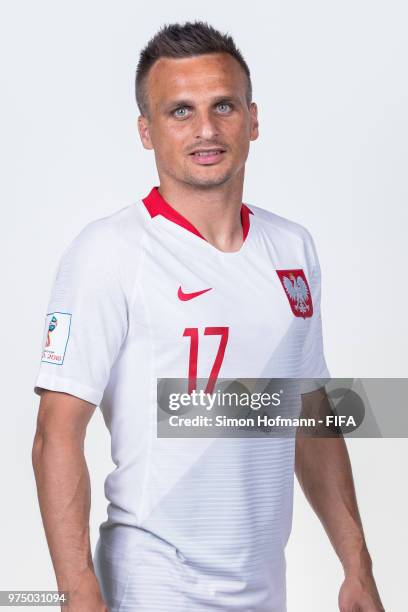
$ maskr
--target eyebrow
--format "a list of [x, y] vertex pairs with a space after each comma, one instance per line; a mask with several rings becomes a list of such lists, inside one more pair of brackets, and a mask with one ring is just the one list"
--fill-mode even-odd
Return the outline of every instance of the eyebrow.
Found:
[[[161, 110], [165, 112], [170, 111], [179, 107], [185, 106], [190, 107], [194, 106], [194, 101], [182, 98], [181, 99], [170, 101], [162, 105], [161, 106]], [[221, 102], [230, 102], [235, 104], [239, 104], [239, 98], [229, 94], [225, 95], [216, 96], [210, 103], [213, 105], [219, 104]]]

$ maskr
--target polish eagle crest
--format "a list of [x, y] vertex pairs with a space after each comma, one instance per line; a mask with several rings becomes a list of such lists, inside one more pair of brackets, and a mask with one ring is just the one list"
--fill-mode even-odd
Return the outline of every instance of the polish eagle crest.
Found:
[[298, 269], [296, 270], [277, 270], [277, 272], [290, 304], [292, 311], [295, 316], [306, 318], [312, 316], [313, 312], [313, 306], [309, 286], [305, 275], [303, 269]]

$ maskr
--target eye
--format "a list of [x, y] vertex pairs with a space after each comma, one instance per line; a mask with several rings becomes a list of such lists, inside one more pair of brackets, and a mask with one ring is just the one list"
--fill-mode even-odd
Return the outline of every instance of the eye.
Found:
[[178, 118], [183, 118], [186, 116], [188, 108], [184, 106], [183, 107], [179, 107], [173, 111], [172, 115]]
[[222, 102], [218, 104], [217, 107], [221, 112], [223, 114], [230, 111], [232, 109], [232, 105], [230, 103], [226, 102]]

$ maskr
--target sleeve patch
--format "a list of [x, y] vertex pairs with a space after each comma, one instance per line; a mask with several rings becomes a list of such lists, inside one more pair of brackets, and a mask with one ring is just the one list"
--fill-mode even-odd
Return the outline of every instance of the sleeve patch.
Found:
[[71, 313], [54, 312], [46, 314], [45, 333], [43, 344], [42, 362], [53, 363], [59, 365], [63, 364], [66, 349], [70, 334], [71, 318]]

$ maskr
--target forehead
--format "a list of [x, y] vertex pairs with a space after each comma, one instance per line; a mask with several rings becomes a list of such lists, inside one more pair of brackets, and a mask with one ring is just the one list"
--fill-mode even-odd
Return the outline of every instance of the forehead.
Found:
[[237, 60], [228, 53], [213, 53], [193, 57], [181, 58], [161, 58], [157, 60], [150, 70], [147, 79], [147, 89], [150, 100], [155, 104], [159, 104], [169, 97], [182, 97], [207, 94], [225, 93], [229, 92], [238, 95], [245, 95], [247, 82], [245, 72]]

